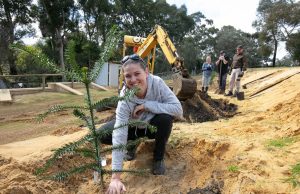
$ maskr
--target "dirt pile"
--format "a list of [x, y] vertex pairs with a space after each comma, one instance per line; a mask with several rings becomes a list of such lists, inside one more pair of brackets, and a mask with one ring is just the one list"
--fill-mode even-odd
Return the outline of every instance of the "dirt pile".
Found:
[[278, 104], [274, 107], [269, 110], [270, 114], [276, 116], [282, 120], [289, 121], [295, 121], [299, 123], [300, 123], [300, 93], [298, 93], [295, 97], [290, 100], [283, 103], [280, 103]]
[[189, 194], [221, 194], [220, 188], [218, 184], [215, 182], [212, 183], [203, 188], [198, 188], [198, 187], [194, 189], [192, 189], [188, 192], [186, 193]]
[[50, 181], [40, 180], [33, 174], [34, 168], [31, 164], [21, 164], [12, 159], [6, 159], [0, 156], [0, 193], [7, 194], [13, 194], [17, 193], [20, 194], [43, 193], [58, 193], [63, 192], [59, 185], [62, 185], [56, 182]]
[[[18, 162], [12, 159], [6, 159], [0, 156], [0, 194], [21, 194], [44, 193], [58, 193], [63, 194], [72, 193], [75, 191], [79, 192], [83, 189], [81, 187], [88, 188], [84, 193], [99, 193], [100, 187], [93, 183], [92, 176], [93, 173], [90, 171], [72, 176], [62, 182], [59, 182], [46, 179], [41, 179], [41, 177], [33, 175], [37, 168], [44, 164], [45, 160], [38, 161], [27, 163]], [[60, 159], [50, 168], [49, 173], [44, 176], [64, 171], [78, 165], [89, 162], [79, 156], [75, 156], [70, 155], [70, 156]]]
[[[151, 174], [147, 174], [140, 176], [129, 174], [123, 174], [124, 182], [127, 186], [127, 193], [143, 193], [151, 191], [152, 187], [152, 193], [185, 193], [190, 192], [194, 193], [215, 194], [219, 194], [223, 186], [222, 180], [216, 178], [212, 178], [216, 172], [215, 168], [220, 170], [218, 173], [224, 174], [224, 169], [219, 168], [225, 156], [229, 149], [229, 144], [217, 141], [212, 142], [208, 142], [202, 139], [180, 139], [179, 145], [168, 145], [166, 158], [167, 172], [166, 176], [155, 176]], [[93, 182], [93, 172], [89, 171], [79, 174], [75, 174], [67, 179], [63, 182], [58, 182], [42, 179], [34, 175], [35, 170], [43, 164], [45, 160], [26, 162], [27, 163], [18, 162], [13, 159], [6, 159], [0, 156], [0, 193], [6, 194], [21, 193], [19, 194], [42, 193], [59, 193], [63, 194], [72, 193], [103, 193], [101, 187]], [[150, 140], [141, 144], [137, 151], [137, 158], [129, 162], [125, 162], [124, 169], [151, 169], [152, 163], [152, 151], [155, 144]], [[85, 158], [78, 155], [69, 155], [60, 159], [49, 169], [49, 173], [64, 171], [72, 167], [84, 164], [90, 162]], [[108, 185], [110, 176], [105, 176], [105, 185]], [[108, 157], [108, 164], [107, 168], [110, 168], [111, 161]], [[144, 185], [142, 188], [138, 185]]]
[[[181, 102], [183, 109], [183, 120], [182, 121], [192, 123], [198, 123], [217, 120], [220, 118], [231, 117], [235, 115], [237, 110], [237, 105], [230, 103], [225, 99], [212, 99], [209, 95], [205, 94], [200, 91], [197, 91], [193, 98]], [[96, 121], [97, 124], [105, 123], [115, 118], [115, 107], [110, 107], [109, 109], [101, 110], [96, 113], [100, 116], [104, 112], [105, 117]]]
[[268, 110], [268, 114], [276, 120], [281, 122], [285, 124], [283, 126], [282, 129], [283, 135], [288, 136], [293, 136], [300, 135], [300, 93], [298, 93], [295, 97], [287, 101], [280, 103]]
[[231, 103], [230, 104], [228, 100], [222, 99], [212, 99], [209, 95], [205, 94], [200, 91], [198, 91], [192, 98], [182, 102], [183, 112], [183, 117], [187, 120], [185, 121], [193, 123], [196, 122], [200, 122], [213, 121], [219, 119], [219, 118], [230, 117], [234, 116], [236, 114], [237, 106], [237, 105]]

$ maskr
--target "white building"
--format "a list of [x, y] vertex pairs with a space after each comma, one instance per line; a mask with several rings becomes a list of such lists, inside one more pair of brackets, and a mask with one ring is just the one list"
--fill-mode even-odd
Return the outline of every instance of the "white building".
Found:
[[100, 73], [95, 81], [95, 83], [99, 85], [104, 86], [118, 87], [119, 71], [121, 67], [121, 64], [114, 63], [112, 62], [107, 62], [109, 63], [105, 63], [102, 68]]

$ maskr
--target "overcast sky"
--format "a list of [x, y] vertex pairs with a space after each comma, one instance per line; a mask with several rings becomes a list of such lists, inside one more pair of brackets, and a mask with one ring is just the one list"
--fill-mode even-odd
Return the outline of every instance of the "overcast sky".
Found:
[[242, 31], [251, 33], [255, 32], [255, 29], [251, 27], [253, 22], [256, 18], [256, 10], [259, 4], [259, 0], [204, 0], [166, 0], [170, 4], [174, 4], [178, 7], [184, 4], [187, 8], [189, 14], [191, 14], [199, 11], [203, 13], [207, 19], [211, 19], [214, 21], [214, 25], [218, 28], [227, 25], [231, 25], [238, 29], [242, 30]]
[[[256, 20], [256, 10], [259, 4], [259, 0], [166, 0], [170, 5], [174, 4], [178, 7], [184, 4], [187, 8], [188, 14], [191, 14], [199, 11], [203, 13], [207, 19], [212, 19], [215, 27], [221, 29], [222, 26], [229, 25], [233, 26], [237, 29], [239, 29], [245, 32], [253, 33], [256, 30], [252, 27], [252, 23]], [[285, 43], [280, 43], [278, 49], [277, 57], [280, 58], [284, 57], [288, 53], [285, 49]]]

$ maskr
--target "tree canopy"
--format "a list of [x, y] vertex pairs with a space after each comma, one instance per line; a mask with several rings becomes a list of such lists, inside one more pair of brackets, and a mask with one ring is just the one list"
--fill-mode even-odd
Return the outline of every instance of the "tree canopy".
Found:
[[273, 55], [272, 63], [273, 61], [273, 66], [275, 66], [276, 62], [277, 51], [279, 42], [282, 41], [286, 42], [290, 39], [293, 33], [299, 32], [300, 28], [300, 2], [295, 3], [295, 0], [261, 0], [257, 9], [257, 20], [253, 22], [253, 26], [257, 29], [259, 35], [258, 38], [262, 53], [267, 54], [272, 49]]
[[[168, 33], [179, 53], [185, 60], [185, 65], [190, 71], [199, 69], [207, 55], [211, 55], [214, 62], [220, 50], [225, 50], [232, 57], [238, 44], [243, 44], [250, 59], [250, 66], [257, 66], [261, 60], [268, 60], [269, 56], [273, 56], [273, 63], [275, 67], [278, 43], [282, 41], [286, 42], [286, 47], [294, 61], [299, 61], [299, 37], [300, 3], [293, 0], [261, 0], [257, 9], [257, 18], [252, 25], [258, 30], [253, 35], [236, 29], [232, 26], [224, 26], [220, 29], [215, 27], [213, 21], [200, 12], [193, 13], [189, 15], [185, 6], [178, 7], [169, 4], [164, 0], [68, 0], [64, 1], [52, 0], [38, 0], [35, 5], [31, 0], [0, 0], [0, 74], [32, 73], [37, 71], [33, 65], [28, 64], [31, 60], [25, 56], [19, 56], [8, 48], [11, 43], [22, 42], [22, 38], [28, 36], [34, 36], [33, 24], [37, 25], [43, 36], [41, 41], [31, 46], [40, 49], [60, 67], [65, 68], [65, 57], [66, 47], [69, 41], [74, 41], [77, 54], [77, 60], [80, 66], [92, 67], [98, 59], [98, 52], [107, 39], [106, 35], [112, 26], [116, 25], [127, 35], [146, 37], [157, 23], [162, 26]], [[162, 52], [158, 48], [155, 73], [167, 71], [171, 68]], [[122, 39], [120, 39], [118, 52], [114, 53], [111, 60], [118, 61], [122, 58]]]

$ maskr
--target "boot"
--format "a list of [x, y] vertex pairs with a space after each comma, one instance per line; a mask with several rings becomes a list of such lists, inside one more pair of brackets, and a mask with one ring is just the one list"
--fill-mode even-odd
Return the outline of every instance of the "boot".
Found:
[[205, 93], [205, 87], [202, 87], [202, 91], [201, 89], [202, 93]]
[[221, 89], [221, 91], [220, 89], [218, 94], [225, 94], [225, 90]]
[[236, 89], [232, 96], [233, 97], [237, 97], [238, 91], [237, 93]]
[[134, 160], [136, 156], [136, 152], [137, 146], [135, 146], [127, 149], [127, 153], [125, 154], [124, 159], [125, 161], [129, 161]]
[[152, 171], [154, 175], [164, 175], [165, 171], [165, 167], [164, 160], [157, 160], [159, 161], [154, 161], [153, 164], [153, 171]]
[[208, 91], [208, 87], [205, 87], [205, 93], [209, 92]]
[[127, 151], [127, 152], [124, 157], [124, 160], [127, 161], [131, 161], [135, 159], [135, 151], [134, 151], [130, 150], [132, 151]]
[[233, 95], [232, 91], [229, 91], [228, 93], [223, 96], [232, 96]]

